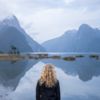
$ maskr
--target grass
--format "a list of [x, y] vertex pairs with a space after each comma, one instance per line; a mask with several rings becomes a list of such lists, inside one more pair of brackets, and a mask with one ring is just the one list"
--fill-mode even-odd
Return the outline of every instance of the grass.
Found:
[[98, 60], [99, 60], [99, 55], [93, 54], [89, 56], [91, 57], [89, 58], [94, 58]]
[[83, 55], [76, 55], [75, 57], [79, 58], [83, 58], [85, 56]]
[[70, 57], [63, 57], [62, 59], [66, 61], [72, 61], [76, 60], [76, 58], [72, 56], [68, 56]]

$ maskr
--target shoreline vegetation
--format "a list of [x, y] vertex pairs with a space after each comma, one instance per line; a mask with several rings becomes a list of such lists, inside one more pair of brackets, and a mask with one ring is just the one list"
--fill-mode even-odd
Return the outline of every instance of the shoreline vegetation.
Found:
[[[33, 60], [44, 59], [55, 59], [67, 61], [74, 61], [79, 58], [84, 58], [87, 54], [83, 53], [85, 54], [81, 53], [83, 54], [79, 53], [79, 54], [74, 53], [76, 54], [72, 53], [73, 54], [69, 53], [71, 54], [67, 53], [66, 54], [64, 53], [52, 53], [42, 52], [44, 53], [40, 52], [41, 53], [37, 52], [33, 52], [35, 53], [24, 53], [20, 54], [22, 53], [18, 54], [11, 54], [7, 53], [9, 54], [1, 53], [0, 54], [0, 61], [13, 61], [26, 60], [35, 59]], [[92, 54], [88, 54], [89, 59], [90, 58], [98, 60], [100, 59], [100, 54], [94, 54], [96, 53]]]

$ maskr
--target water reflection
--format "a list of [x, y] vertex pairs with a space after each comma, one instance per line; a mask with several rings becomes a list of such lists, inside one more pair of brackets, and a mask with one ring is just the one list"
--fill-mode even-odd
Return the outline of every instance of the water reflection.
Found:
[[[23, 92], [24, 88], [27, 87], [26, 83], [32, 84], [30, 85], [32, 86], [31, 88], [28, 84], [29, 90], [29, 92], [35, 92], [35, 85], [39, 76], [39, 74], [44, 64], [48, 63], [52, 63], [53, 64], [57, 67], [57, 71], [58, 75], [61, 85], [61, 90], [63, 94], [62, 96], [63, 98], [62, 100], [70, 99], [71, 100], [99, 100], [98, 94], [100, 91], [99, 85], [100, 81], [100, 59], [99, 55], [95, 54], [89, 55], [91, 54], [83, 54], [85, 55], [77, 54], [68, 54], [62, 53], [64, 54], [50, 54], [40, 55], [29, 54], [25, 55], [25, 59], [21, 60], [13, 61], [15, 62], [9, 61], [0, 61], [0, 84], [2, 84], [7, 87], [12, 87], [13, 90], [15, 90], [15, 94], [14, 92], [15, 97], [19, 94], [20, 96], [16, 100], [28, 100], [30, 99], [28, 98], [26, 99], [25, 95]], [[88, 98], [81, 96], [85, 94], [81, 94], [86, 92], [87, 92], [87, 90], [89, 94], [87, 94]], [[24, 76], [28, 73], [29, 74], [29, 78]], [[25, 78], [25, 80], [21, 83], [20, 84], [22, 78]], [[19, 90], [22, 89], [22, 95], [20, 93]], [[34, 88], [34, 91], [31, 91], [32, 87]], [[30, 73], [29, 69], [32, 68], [31, 72]], [[34, 98], [32, 94], [31, 97], [32, 98]], [[40, 61], [43, 63], [38, 63]], [[25, 93], [28, 91], [26, 89], [26, 91]], [[74, 92], [77, 91], [78, 89], [78, 92]], [[24, 97], [21, 99], [22, 96]], [[37, 66], [35, 65], [36, 63], [37, 65]], [[86, 89], [88, 88], [89, 90]], [[25, 87], [24, 85], [25, 83]], [[33, 85], [34, 83], [34, 87]], [[17, 94], [16, 93], [17, 90]], [[97, 97], [96, 95], [97, 93]], [[63, 71], [60, 71], [61, 70]], [[35, 97], [35, 94], [34, 95]], [[69, 94], [71, 95], [68, 95]], [[83, 98], [85, 99], [82, 99]]]
[[[100, 77], [96, 78], [98, 77], [93, 78], [91, 81], [84, 82], [82, 81], [76, 76], [67, 75], [61, 68], [56, 67], [57, 76], [60, 82], [61, 96], [61, 100], [100, 100], [100, 90], [99, 85], [100, 81]], [[9, 98], [10, 97], [14, 99], [12, 100], [36, 100], [35, 97], [35, 93], [37, 92], [35, 92], [37, 80], [38, 80], [42, 69], [43, 69], [44, 63], [42, 62], [40, 62], [38, 63], [31, 68], [20, 81], [18, 86], [14, 92], [10, 94]]]
[[0, 61], [0, 84], [2, 84], [7, 87], [12, 87], [12, 89], [15, 89], [17, 86], [21, 78], [24, 76], [25, 72], [29, 71], [27, 70], [29, 69], [35, 64], [39, 61], [33, 60], [35, 61], [22, 60], [24, 61], [19, 61], [12, 63], [12, 61]]
[[75, 59], [71, 58], [71, 61], [68, 60], [68, 56], [67, 59], [67, 61], [60, 59], [61, 60], [57, 59], [53, 60], [55, 59], [47, 59], [41, 60], [45, 63], [52, 63], [58, 67], [64, 70], [65, 73], [71, 75], [75, 75], [73, 76], [78, 75], [81, 80], [83, 81], [87, 81], [91, 80], [93, 76], [99, 76], [100, 74], [100, 61], [94, 58], [96, 57], [97, 59], [97, 56], [93, 56], [89, 55], [91, 56], [87, 55], [81, 56], [70, 55], [69, 57], [75, 57]]

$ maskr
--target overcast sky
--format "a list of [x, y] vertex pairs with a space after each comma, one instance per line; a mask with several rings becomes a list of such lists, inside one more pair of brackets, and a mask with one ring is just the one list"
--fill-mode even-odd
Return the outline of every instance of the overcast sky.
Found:
[[63, 34], [66, 30], [73, 29], [78, 29], [79, 26], [84, 23], [91, 25], [92, 27], [96, 27], [100, 28], [100, 0], [0, 0], [0, 19], [4, 18], [6, 16], [14, 14], [19, 20], [21, 24], [21, 25], [25, 30], [32, 38], [40, 43], [44, 42], [45, 41], [59, 36]]

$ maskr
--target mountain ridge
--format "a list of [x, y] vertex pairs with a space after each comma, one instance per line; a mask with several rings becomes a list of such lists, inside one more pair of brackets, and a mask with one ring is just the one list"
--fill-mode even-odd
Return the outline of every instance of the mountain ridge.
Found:
[[100, 30], [96, 28], [92, 28], [92, 27], [86, 24], [81, 24], [83, 25], [80, 25], [79, 29], [75, 31], [69, 31], [65, 32], [62, 36], [49, 40], [43, 43], [42, 46], [49, 52], [100, 52], [100, 47], [98, 43], [100, 42]]
[[[12, 40], [14, 41], [15, 39], [16, 43], [14, 44], [15, 43], [11, 43], [14, 45], [16, 45], [17, 41], [19, 41], [18, 38], [14, 37], [18, 35], [19, 35], [20, 42], [25, 42], [23, 45], [26, 45], [27, 43], [28, 48], [29, 48], [33, 48], [28, 50], [28, 49], [25, 51], [25, 47], [22, 51], [24, 50], [25, 53], [27, 51], [32, 52], [36, 51], [34, 52], [38, 51], [36, 52], [41, 51], [45, 51], [45, 49], [38, 43], [30, 37], [20, 25], [20, 24], [17, 18], [15, 18], [17, 17], [13, 15], [13, 16], [8, 17], [4, 19], [0, 22], [0, 36], [1, 42], [4, 43], [4, 40], [3, 38], [7, 37], [6, 38], [6, 39], [5, 43], [6, 41], [5, 47], [6, 45], [6, 44], [8, 45], [11, 45], [9, 44], [7, 44], [8, 40], [9, 41], [13, 41]], [[1, 46], [0, 48], [4, 50], [2, 47], [2, 44], [4, 46], [2, 43]], [[24, 40], [22, 41], [21, 40], [24, 36]], [[9, 38], [10, 39], [7, 38], [8, 36]], [[18, 45], [17, 43], [18, 48], [20, 45], [18, 47]]]

